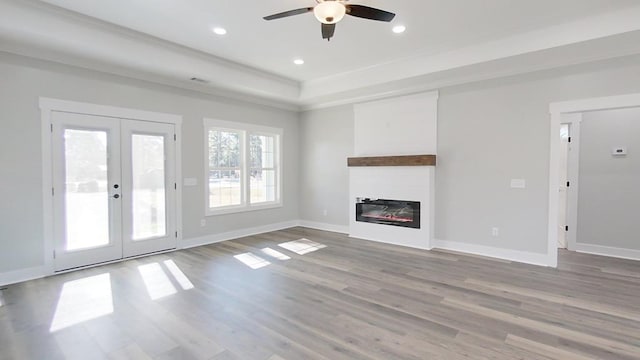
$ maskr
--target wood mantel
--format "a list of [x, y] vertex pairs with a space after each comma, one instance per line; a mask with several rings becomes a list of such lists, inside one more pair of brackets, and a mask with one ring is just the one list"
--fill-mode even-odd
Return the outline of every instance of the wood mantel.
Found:
[[405, 156], [387, 156], [365, 157], [351, 157], [347, 159], [348, 167], [382, 166], [436, 166], [436, 155], [407, 155]]

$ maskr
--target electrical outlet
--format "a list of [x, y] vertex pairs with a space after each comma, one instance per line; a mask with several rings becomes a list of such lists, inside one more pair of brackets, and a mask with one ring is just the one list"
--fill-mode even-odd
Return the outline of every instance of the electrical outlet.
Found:
[[206, 219], [201, 219], [200, 224], [202, 227], [206, 226]]
[[328, 212], [325, 208], [323, 211], [323, 216], [327, 216]]
[[494, 237], [498, 237], [499, 235], [499, 228], [497, 227], [493, 227], [492, 230], [492, 236]]

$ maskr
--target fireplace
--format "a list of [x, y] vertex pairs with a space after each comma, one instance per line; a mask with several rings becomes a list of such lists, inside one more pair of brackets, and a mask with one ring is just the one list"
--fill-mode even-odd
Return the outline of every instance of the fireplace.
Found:
[[420, 202], [399, 200], [377, 199], [373, 199], [365, 198], [356, 202], [356, 221], [412, 228], [420, 229]]

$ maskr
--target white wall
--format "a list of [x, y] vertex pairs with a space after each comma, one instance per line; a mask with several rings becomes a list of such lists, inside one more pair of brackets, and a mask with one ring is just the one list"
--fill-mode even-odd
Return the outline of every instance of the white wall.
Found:
[[347, 228], [349, 221], [349, 182], [347, 162], [347, 157], [353, 156], [354, 124], [354, 115], [352, 106], [344, 106], [329, 109], [306, 112], [301, 114], [300, 131], [300, 217], [305, 220], [318, 223], [335, 225]]
[[[0, 273], [43, 265], [43, 234], [42, 189], [39, 96], [183, 115], [183, 177], [197, 178], [199, 186], [183, 188], [183, 237], [186, 239], [298, 219], [298, 113], [234, 101], [123, 78], [0, 53], [0, 124], [2, 124], [3, 136], [0, 142], [0, 225]], [[203, 128], [202, 121], [204, 117], [246, 122], [283, 128], [284, 159], [283, 196], [284, 204], [282, 208], [207, 218], [207, 227], [199, 226], [204, 214]]]
[[[435, 202], [435, 238], [464, 245], [480, 246], [534, 254], [545, 254], [547, 245], [549, 134], [549, 103], [557, 101], [640, 92], [640, 57], [635, 56], [616, 60], [589, 64], [440, 89], [438, 129], [438, 163], [436, 167]], [[301, 207], [318, 207], [315, 198], [323, 202], [342, 201], [344, 195], [332, 187], [317, 186], [301, 200]], [[321, 110], [308, 113], [304, 121], [307, 127], [331, 125], [331, 110]], [[341, 161], [332, 163], [323, 162], [323, 171], [328, 173], [345, 171]], [[523, 189], [511, 189], [509, 185], [512, 178], [525, 179], [527, 188]], [[343, 149], [353, 145], [349, 138], [337, 137], [333, 145]], [[494, 226], [500, 228], [500, 236], [492, 237], [491, 230]], [[318, 171], [313, 167], [303, 171]]]
[[[350, 215], [349, 236], [387, 243], [425, 249], [430, 249], [433, 235], [433, 202], [434, 170], [433, 166], [383, 166], [379, 167], [349, 167], [350, 191], [349, 203]], [[354, 156], [370, 156], [435, 154], [437, 150], [437, 134], [438, 92], [427, 92], [356, 104], [354, 106]], [[420, 228], [409, 228], [383, 225], [357, 221], [355, 211], [357, 198], [409, 200], [420, 202]]]
[[438, 92], [428, 92], [363, 103], [354, 105], [355, 126], [354, 151], [354, 156], [368, 156], [436, 154], [437, 149], [437, 106]]
[[[590, 244], [636, 250], [640, 250], [640, 223], [637, 218], [640, 213], [640, 192], [637, 188], [640, 184], [640, 108], [611, 110], [584, 113], [580, 129], [580, 149], [577, 244]], [[626, 147], [629, 153], [623, 157], [615, 157], [611, 155], [612, 148], [618, 146]]]

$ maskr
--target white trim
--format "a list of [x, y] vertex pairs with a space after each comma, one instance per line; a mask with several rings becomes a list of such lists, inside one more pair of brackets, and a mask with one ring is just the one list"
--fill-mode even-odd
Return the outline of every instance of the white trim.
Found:
[[403, 96], [409, 96], [417, 94], [422, 94], [429, 93], [433, 94], [437, 100], [439, 96], [439, 90], [434, 90], [435, 86], [431, 83], [408, 87], [405, 87], [398, 89], [389, 90], [381, 92], [374, 92], [370, 94], [355, 96], [342, 96], [339, 100], [328, 101], [302, 102], [301, 111], [309, 111], [345, 105], [349, 105], [362, 103], [388, 99]]
[[561, 114], [551, 114], [550, 127], [550, 141], [549, 168], [548, 223], [547, 246], [547, 265], [553, 267], [557, 267], [558, 217], [559, 219], [559, 171], [561, 140], [559, 136], [560, 130]]
[[640, 93], [635, 93], [633, 94], [628, 94], [603, 97], [574, 100], [569, 101], [555, 102], [550, 104], [550, 113], [568, 113], [594, 111], [613, 109], [617, 109], [637, 107], [640, 105]]
[[179, 125], [182, 124], [182, 116], [173, 114], [146, 111], [134, 109], [96, 104], [40, 97], [39, 104], [41, 110], [58, 111], [82, 114], [87, 114], [126, 119], [147, 121], [167, 123]]
[[40, 98], [41, 118], [41, 140], [42, 186], [43, 230], [42, 236], [44, 253], [43, 252], [44, 261], [43, 270], [44, 274], [54, 274], [54, 260], [53, 256], [55, 247], [54, 240], [54, 228], [53, 195], [52, 197], [53, 181], [52, 136], [51, 129], [52, 123], [51, 119], [52, 105], [49, 101], [46, 108], [42, 102], [49, 99]]
[[205, 217], [215, 216], [255, 211], [272, 209], [284, 207], [281, 202], [264, 202], [257, 205], [246, 204], [244, 205], [234, 205], [221, 207], [214, 210], [209, 209], [205, 214]]
[[211, 234], [203, 236], [191, 238], [183, 239], [177, 248], [181, 249], [185, 249], [212, 244], [244, 237], [286, 229], [298, 226], [298, 221], [296, 220], [283, 222], [236, 230], [215, 234]]
[[557, 267], [557, 236], [559, 196], [558, 191], [560, 137], [558, 136], [560, 128], [560, 124], [566, 114], [583, 112], [636, 107], [640, 107], [640, 93], [629, 94], [583, 99], [550, 103], [549, 107], [550, 115], [550, 128], [549, 136], [550, 141], [549, 166], [548, 240], [547, 245], [547, 265], [553, 267]]
[[181, 124], [176, 124], [175, 129], [175, 157], [176, 161], [175, 166], [175, 172], [176, 194], [175, 200], [176, 212], [176, 218], [177, 244], [179, 244], [183, 237], [183, 189], [182, 166], [182, 128]]
[[52, 123], [51, 112], [56, 111], [94, 115], [116, 118], [167, 123], [175, 125], [176, 143], [176, 182], [177, 186], [176, 199], [176, 228], [178, 232], [177, 242], [179, 243], [182, 238], [183, 229], [182, 225], [182, 174], [181, 127], [183, 120], [181, 115], [147, 111], [120, 107], [40, 97], [39, 102], [39, 107], [41, 111], [42, 173], [43, 219], [44, 262], [43, 269], [43, 275], [49, 275], [54, 273], [54, 263], [53, 254], [54, 250], [53, 227], [53, 200], [51, 194], [53, 186], [52, 182], [51, 133], [50, 127]]
[[305, 220], [299, 220], [299, 226], [313, 229], [344, 234], [349, 234], [349, 225], [338, 225], [326, 223], [317, 222]]
[[47, 269], [43, 266], [38, 266], [40, 267], [35, 267], [16, 270], [8, 272], [0, 273], [0, 286], [4, 286], [40, 278], [45, 277], [48, 273]]
[[207, 127], [212, 127], [219, 128], [236, 131], [241, 130], [247, 131], [255, 133], [275, 134], [282, 135], [283, 131], [282, 128], [263, 126], [250, 123], [231, 121], [221, 120], [209, 118], [203, 118], [203, 125]]
[[460, 242], [433, 239], [433, 249], [439, 249], [456, 251], [476, 255], [512, 261], [541, 266], [549, 266], [547, 254], [522, 251], [494, 247]]
[[640, 250], [628, 249], [624, 248], [612, 247], [592, 244], [578, 243], [575, 246], [575, 251], [583, 253], [613, 257], [625, 259], [636, 260], [640, 260]]

